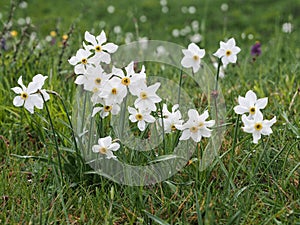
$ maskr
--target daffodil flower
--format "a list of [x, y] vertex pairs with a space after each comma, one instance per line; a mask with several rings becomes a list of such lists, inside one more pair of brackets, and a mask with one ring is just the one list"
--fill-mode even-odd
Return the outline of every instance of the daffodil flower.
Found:
[[85, 40], [91, 44], [89, 45], [87, 45], [83, 44], [86, 49], [90, 51], [90, 50], [94, 50], [95, 54], [95, 55], [99, 60], [101, 62], [108, 64], [111, 62], [111, 58], [110, 53], [114, 53], [118, 48], [118, 46], [116, 44], [112, 43], [106, 43], [107, 41], [106, 35], [104, 31], [101, 32], [100, 35], [96, 36], [96, 37], [88, 32], [87, 30], [85, 33]]
[[[12, 88], [12, 89], [15, 93], [19, 95], [14, 98], [13, 101], [13, 105], [17, 107], [19, 107], [24, 106], [26, 110], [33, 114], [34, 112], [34, 107], [41, 109], [43, 108], [43, 100], [41, 96], [38, 92], [42, 87], [44, 83], [44, 80], [48, 77], [43, 77], [42, 75], [38, 75], [33, 78], [34, 82], [33, 81], [29, 83], [28, 88], [24, 85], [22, 80], [22, 76], [19, 77], [18, 82], [18, 84], [22, 87], [16, 87]], [[49, 96], [46, 92], [46, 91], [42, 90], [42, 93], [44, 96], [45, 101], [49, 100]]]
[[120, 148], [120, 144], [118, 143], [112, 143], [112, 139], [110, 136], [106, 136], [108, 137], [100, 138], [98, 140], [98, 144], [92, 146], [92, 151], [95, 153], [100, 153], [101, 155], [105, 155], [107, 159], [112, 159], [110, 158], [116, 159], [117, 157], [112, 153]]
[[68, 61], [71, 65], [75, 66], [74, 69], [75, 74], [84, 74], [89, 66], [99, 64], [99, 62], [97, 58], [93, 56], [94, 57], [91, 57], [92, 53], [88, 50], [84, 49], [79, 49], [76, 53], [76, 55], [71, 57]]
[[155, 122], [155, 118], [154, 117], [150, 115], [150, 111], [146, 110], [142, 110], [138, 109], [138, 110], [132, 107], [128, 106], [128, 112], [130, 113], [129, 120], [134, 123], [137, 122], [137, 125], [140, 131], [144, 131], [146, 128], [146, 123], [151, 123]]
[[210, 137], [211, 135], [212, 130], [211, 130], [207, 128], [214, 126], [216, 121], [212, 120], [206, 121], [206, 120], [209, 116], [207, 109], [203, 114], [199, 115], [199, 113], [194, 109], [189, 109], [188, 114], [189, 118], [187, 122], [181, 126], [177, 126], [178, 129], [183, 131], [181, 136], [178, 140], [187, 140], [191, 138], [196, 142], [200, 142], [203, 136], [204, 137]]
[[188, 49], [183, 49], [182, 51], [184, 55], [183, 59], [181, 61], [181, 65], [186, 68], [188, 68], [192, 67], [194, 73], [196, 73], [200, 68], [201, 60], [204, 56], [205, 55], [205, 51], [204, 49], [200, 49], [195, 43], [192, 43], [188, 45]]
[[237, 54], [242, 50], [237, 46], [234, 38], [230, 38], [227, 42], [220, 41], [220, 47], [213, 55], [219, 58], [221, 58], [221, 60], [224, 66], [226, 66], [230, 63], [236, 63], [237, 59]]
[[177, 130], [177, 128], [175, 127], [181, 126], [183, 122], [182, 117], [182, 116], [179, 110], [178, 111], [179, 106], [180, 105], [176, 104], [172, 107], [172, 112], [169, 111], [166, 104], [163, 104], [162, 113], [162, 117], [159, 121], [160, 125], [164, 127], [164, 132], [166, 133], [170, 133], [173, 131]]
[[260, 111], [260, 109], [264, 109], [266, 106], [268, 102], [268, 98], [267, 97], [259, 99], [257, 99], [257, 97], [255, 93], [251, 90], [249, 90], [244, 97], [239, 96], [238, 99], [239, 105], [235, 106], [234, 109], [235, 113], [240, 114], [250, 113], [249, 114], [248, 119], [252, 119], [255, 114], [262, 114]]
[[258, 113], [254, 115], [253, 119], [250, 119], [245, 115], [242, 116], [242, 120], [244, 125], [244, 127], [242, 127], [243, 131], [247, 133], [251, 133], [253, 137], [253, 143], [257, 144], [259, 139], [261, 139], [261, 135], [270, 135], [272, 132], [271, 126], [276, 122], [276, 116], [274, 117], [270, 120], [263, 120], [263, 115], [259, 113]]
[[123, 100], [127, 94], [127, 90], [125, 86], [120, 83], [119, 78], [115, 77], [109, 79], [104, 85], [101, 92], [99, 93], [99, 97], [102, 98], [104, 98], [107, 104], [110, 105], [117, 103], [117, 104], [121, 104]]

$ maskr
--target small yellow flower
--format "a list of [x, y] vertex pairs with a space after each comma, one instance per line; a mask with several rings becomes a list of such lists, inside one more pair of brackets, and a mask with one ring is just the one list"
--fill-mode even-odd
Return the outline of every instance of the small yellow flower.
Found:
[[68, 39], [68, 35], [66, 34], [65, 33], [62, 37], [63, 40], [67, 40]]
[[16, 30], [12, 30], [10, 33], [10, 35], [13, 37], [15, 37], [19, 34], [18, 33]]
[[50, 34], [51, 37], [56, 37], [57, 35], [56, 31], [51, 31]]

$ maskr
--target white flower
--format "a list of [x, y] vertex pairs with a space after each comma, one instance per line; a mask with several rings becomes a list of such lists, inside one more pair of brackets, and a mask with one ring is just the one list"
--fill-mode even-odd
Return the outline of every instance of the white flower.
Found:
[[178, 129], [183, 131], [181, 136], [179, 140], [186, 140], [190, 138], [191, 138], [196, 142], [197, 142], [201, 141], [202, 137], [210, 137], [212, 131], [207, 127], [211, 127], [214, 126], [215, 122], [214, 120], [206, 121], [206, 120], [209, 116], [207, 109], [203, 114], [199, 115], [197, 111], [194, 109], [190, 109], [188, 112], [189, 119], [186, 123], [181, 126], [177, 126]]
[[156, 111], [156, 107], [155, 103], [159, 103], [161, 100], [161, 99], [156, 93], [157, 89], [159, 88], [160, 84], [159, 82], [156, 83], [150, 86], [148, 86], [144, 83], [142, 83], [138, 86], [132, 88], [131, 92], [134, 96], [135, 95], [139, 97], [135, 100], [134, 105], [136, 108], [143, 109], [150, 111]]
[[68, 61], [70, 64], [75, 66], [74, 69], [75, 74], [84, 74], [86, 71], [87, 67], [91, 66], [92, 65], [96, 65], [99, 63], [95, 57], [88, 58], [93, 54], [88, 50], [83, 49], [79, 49], [76, 53], [76, 55], [71, 57]]
[[150, 111], [137, 109], [128, 106], [128, 110], [131, 115], [129, 116], [129, 120], [132, 122], [137, 122], [137, 125], [140, 131], [144, 131], [146, 127], [146, 121], [147, 123], [151, 123], [155, 122], [155, 118], [154, 117], [150, 115]]
[[116, 156], [113, 153], [113, 151], [117, 151], [120, 147], [121, 146], [117, 143], [112, 143], [112, 139], [110, 136], [106, 136], [108, 137], [100, 138], [98, 140], [98, 145], [93, 145], [92, 147], [92, 151], [96, 153], [99, 153], [103, 155], [106, 155], [106, 158], [109, 159], [114, 158], [115, 160]]
[[282, 27], [282, 31], [285, 33], [291, 33], [292, 31], [293, 26], [292, 25], [290, 22], [287, 22], [283, 24]]
[[271, 120], [263, 120], [263, 115], [258, 113], [254, 115], [253, 119], [250, 119], [245, 116], [247, 115], [243, 115], [242, 118], [242, 120], [244, 124], [244, 127], [242, 127], [243, 131], [247, 133], [252, 133], [253, 139], [253, 143], [257, 144], [259, 139], [261, 139], [261, 135], [270, 135], [272, 132], [271, 126], [276, 122], [276, 116]]
[[100, 97], [96, 103], [94, 104], [99, 103], [103, 105], [100, 107], [95, 107], [93, 108], [92, 117], [93, 117], [99, 112], [100, 112], [100, 116], [101, 118], [105, 118], [107, 116], [111, 113], [112, 115], [116, 115], [120, 112], [120, 108], [119, 104], [115, 103], [111, 104], [106, 104], [105, 99], [101, 98]]
[[118, 48], [118, 46], [116, 44], [112, 43], [106, 43], [107, 41], [106, 35], [104, 31], [102, 29], [102, 32], [97, 36], [96, 37], [88, 32], [87, 30], [85, 33], [85, 40], [91, 44], [92, 45], [85, 45], [84, 43], [84, 47], [89, 50], [93, 50], [92, 49], [95, 51], [95, 55], [99, 60], [101, 62], [108, 64], [111, 62], [111, 58], [110, 53], [114, 53]]
[[235, 113], [240, 114], [250, 113], [249, 114], [248, 119], [252, 119], [255, 114], [262, 114], [260, 111], [260, 109], [264, 109], [266, 106], [268, 102], [268, 98], [267, 97], [259, 99], [257, 99], [257, 97], [255, 93], [251, 90], [249, 90], [244, 97], [239, 96], [238, 99], [239, 105], [235, 106], [234, 109]]
[[181, 61], [181, 65], [186, 68], [188, 68], [192, 67], [194, 73], [196, 73], [200, 68], [201, 60], [204, 56], [205, 55], [205, 51], [204, 49], [200, 49], [195, 43], [191, 43], [190, 45], [189, 43], [188, 49], [183, 49], [182, 51], [184, 55], [183, 59]]
[[90, 91], [94, 93], [99, 92], [102, 88], [104, 84], [108, 81], [109, 77], [109, 75], [104, 72], [103, 68], [99, 65], [96, 66], [92, 66], [87, 68], [86, 72], [82, 75], [77, 76], [75, 83], [79, 85], [84, 85], [84, 90]]
[[228, 65], [230, 63], [236, 63], [237, 59], [237, 54], [242, 50], [237, 46], [234, 38], [230, 38], [227, 42], [220, 41], [220, 47], [213, 55], [219, 58], [221, 58], [221, 60], [224, 66]]
[[180, 112], [178, 109], [179, 105], [177, 104], [175, 104], [172, 108], [172, 112], [169, 112], [169, 111], [166, 104], [163, 104], [162, 113], [162, 119], [159, 120], [159, 122], [161, 126], [163, 125], [165, 133], [171, 133], [171, 132], [176, 130], [177, 128], [175, 127], [181, 126], [183, 122], [181, 113]]
[[127, 94], [127, 90], [125, 86], [121, 84], [120, 79], [116, 77], [114, 77], [109, 80], [103, 85], [102, 92], [99, 93], [99, 97], [102, 98], [104, 98], [106, 102], [106, 104], [111, 105], [116, 103], [120, 105]]
[[43, 108], [43, 100], [42, 98], [37, 92], [41, 86], [39, 82], [30, 82], [27, 89], [23, 83], [22, 80], [22, 76], [20, 76], [19, 80], [18, 78], [18, 83], [21, 87], [22, 88], [18, 87], [11, 88], [15, 93], [20, 94], [13, 99], [13, 104], [17, 107], [24, 106], [29, 112], [33, 114], [34, 112], [34, 107], [38, 107], [36, 108], [41, 109]]
[[121, 84], [128, 88], [131, 93], [132, 93], [132, 88], [139, 86], [142, 83], [146, 83], [146, 77], [145, 68], [143, 65], [141, 71], [138, 73], [137, 74], [134, 70], [134, 63], [132, 60], [132, 62], [128, 64], [129, 65], [125, 67], [126, 74], [124, 73], [122, 69], [117, 68], [113, 66], [111, 75], [120, 78], [120, 80]]

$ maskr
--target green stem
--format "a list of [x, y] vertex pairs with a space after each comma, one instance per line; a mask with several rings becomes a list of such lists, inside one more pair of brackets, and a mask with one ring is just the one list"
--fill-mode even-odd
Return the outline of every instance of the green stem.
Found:
[[221, 59], [220, 57], [218, 64], [217, 72], [216, 77], [215, 89], [217, 92], [218, 88], [218, 84], [220, 69], [221, 65], [222, 61], [221, 63]]
[[39, 94], [43, 97], [42, 98], [44, 103], [45, 103], [45, 107], [48, 115], [51, 128], [53, 133], [55, 145], [55, 148], [57, 152], [58, 157], [59, 169], [60, 171], [59, 172], [61, 180], [62, 183], [63, 180], [62, 165], [60, 151], [58, 145], [57, 137], [56, 134], [52, 120], [49, 109], [46, 102], [44, 97], [42, 93]]
[[181, 68], [180, 78], [179, 82], [178, 97], [178, 105], [180, 102], [180, 97], [181, 93], [182, 81], [183, 71]]
[[163, 147], [164, 151], [163, 154], [165, 154], [166, 150], [165, 136], [164, 123], [163, 117], [164, 119], [163, 115], [161, 102], [160, 104], [159, 102], [159, 107], [161, 118], [162, 124], [162, 128], [163, 142]]
[[229, 173], [232, 178], [233, 174], [231, 175], [232, 170], [233, 166], [233, 160], [235, 152], [236, 145], [237, 143], [237, 139], [239, 126], [240, 114], [238, 114], [235, 125], [233, 140], [231, 152], [230, 158], [229, 169]]

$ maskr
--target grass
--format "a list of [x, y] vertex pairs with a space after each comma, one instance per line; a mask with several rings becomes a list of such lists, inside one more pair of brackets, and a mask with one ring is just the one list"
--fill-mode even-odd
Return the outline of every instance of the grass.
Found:
[[[17, 38], [7, 38], [8, 50], [1, 50], [0, 73], [0, 212], [0, 224], [158, 224], [300, 224], [300, 193], [299, 189], [300, 167], [300, 137], [299, 63], [300, 55], [298, 26], [300, 21], [297, 16], [300, 6], [300, 1], [260, 1], [242, 2], [237, 0], [229, 2], [229, 10], [225, 13], [219, 9], [223, 1], [202, 1], [168, 2], [169, 12], [162, 15], [159, 1], [96, 1], [88, 3], [81, 1], [43, 1], [31, 0], [25, 10], [17, 7], [13, 17], [13, 28], [19, 32]], [[60, 94], [68, 110], [72, 113], [76, 89], [73, 70], [67, 61], [81, 45], [85, 30], [93, 31], [96, 35], [103, 28], [109, 35], [109, 40], [119, 45], [123, 44], [127, 32], [133, 32], [133, 41], [140, 37], [168, 41], [187, 46], [190, 42], [187, 36], [172, 37], [172, 29], [182, 29], [194, 20], [198, 20], [203, 41], [199, 45], [207, 50], [205, 62], [210, 63], [209, 55], [216, 51], [220, 40], [235, 36], [238, 45], [242, 50], [238, 57], [238, 63], [227, 67], [225, 78], [220, 80], [222, 91], [226, 101], [227, 119], [226, 133], [217, 159], [204, 171], [199, 170], [197, 161], [206, 142], [192, 155], [193, 162], [187, 165], [179, 172], [167, 180], [151, 186], [132, 187], [118, 184], [104, 177], [94, 174], [83, 174], [89, 168], [82, 164], [75, 155], [71, 132], [63, 106], [58, 97], [53, 94], [47, 105], [54, 124], [59, 146], [63, 159], [63, 180], [59, 178], [57, 153], [51, 128], [46, 110], [38, 110], [31, 116], [25, 109], [13, 107], [12, 101], [15, 95], [9, 88], [17, 86], [17, 79], [21, 74], [26, 85], [35, 74], [41, 73], [48, 76], [45, 87]], [[267, 118], [278, 117], [271, 136], [263, 138], [258, 145], [253, 145], [251, 136], [238, 129], [235, 152], [231, 150], [234, 136], [236, 117], [233, 110], [239, 95], [243, 96], [251, 88], [260, 97], [269, 97], [269, 103], [264, 112]], [[194, 95], [194, 102], [205, 103], [205, 99], [193, 85], [187, 81], [182, 85]], [[257, 39], [262, 43], [262, 53], [254, 62], [250, 54], [250, 47]], [[8, 20], [10, 9], [10, 1], [1, 0], [2, 23]], [[31, 16], [33, 26], [28, 26], [23, 34], [17, 19]], [[58, 30], [57, 43], [51, 46], [45, 39], [51, 30]], [[159, 65], [146, 64], [147, 74], [162, 74]], [[281, 32], [283, 22], [292, 22], [294, 29], [290, 34]], [[195, 14], [182, 14], [181, 7], [195, 5], [197, 10]], [[68, 44], [64, 47], [60, 44], [62, 35], [69, 33]], [[116, 10], [115, 14], [108, 14], [106, 10], [108, 5], [114, 5]], [[167, 68], [163, 71], [168, 76], [173, 76], [175, 70]], [[113, 33], [114, 26], [120, 26], [123, 31], [119, 34]], [[147, 21], [143, 23], [139, 21], [141, 15], [146, 15]], [[30, 42], [30, 34], [36, 32], [36, 38]], [[135, 24], [134, 20], [138, 21], [138, 30]], [[248, 38], [249, 33], [253, 35], [253, 39]], [[243, 40], [242, 33], [247, 36]], [[1, 24], [0, 30], [5, 30]]]

